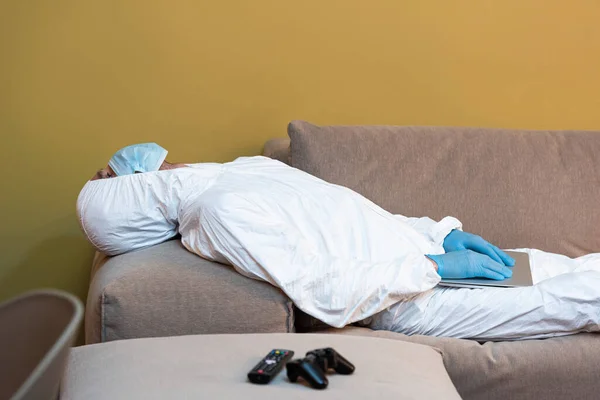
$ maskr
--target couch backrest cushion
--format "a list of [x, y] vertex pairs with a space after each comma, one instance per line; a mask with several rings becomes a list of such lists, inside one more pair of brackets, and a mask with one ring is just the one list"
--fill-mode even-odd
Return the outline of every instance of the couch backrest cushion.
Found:
[[288, 128], [291, 144], [291, 165], [332, 183], [343, 185], [357, 191], [389, 211], [409, 216], [429, 216], [437, 220], [449, 214], [462, 220], [465, 230], [475, 233], [504, 248], [530, 247], [575, 256], [600, 251], [600, 132], [564, 131], [536, 131], [466, 128], [386, 126], [317, 126], [301, 121], [293, 121]]

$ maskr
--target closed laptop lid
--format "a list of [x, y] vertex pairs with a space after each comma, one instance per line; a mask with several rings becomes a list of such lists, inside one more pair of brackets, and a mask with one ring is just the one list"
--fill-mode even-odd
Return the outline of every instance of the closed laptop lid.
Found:
[[505, 252], [515, 259], [515, 265], [512, 267], [513, 271], [513, 277], [502, 280], [494, 280], [483, 278], [455, 279], [442, 279], [438, 286], [455, 287], [464, 287], [468, 288], [481, 287], [517, 287], [532, 286], [533, 284], [529, 259], [529, 255], [525, 252], [507, 251]]

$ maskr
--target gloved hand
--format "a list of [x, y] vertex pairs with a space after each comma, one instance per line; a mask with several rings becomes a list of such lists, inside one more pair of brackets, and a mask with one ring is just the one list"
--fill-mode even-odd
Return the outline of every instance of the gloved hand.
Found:
[[488, 256], [496, 262], [510, 267], [514, 266], [515, 260], [499, 248], [491, 244], [479, 236], [466, 232], [460, 230], [454, 229], [445, 237], [443, 245], [446, 253], [461, 250], [471, 250]]
[[426, 255], [431, 259], [438, 264], [438, 274], [443, 278], [451, 278], [456, 279], [481, 277], [496, 280], [503, 280], [512, 276], [512, 270], [504, 265], [493, 260], [486, 255], [470, 250], [460, 250], [438, 255]]

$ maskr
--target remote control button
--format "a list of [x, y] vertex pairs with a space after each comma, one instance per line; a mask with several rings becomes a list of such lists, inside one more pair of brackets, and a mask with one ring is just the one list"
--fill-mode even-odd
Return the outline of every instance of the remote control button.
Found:
[[259, 374], [262, 374], [264, 371], [261, 369], [257, 371]]

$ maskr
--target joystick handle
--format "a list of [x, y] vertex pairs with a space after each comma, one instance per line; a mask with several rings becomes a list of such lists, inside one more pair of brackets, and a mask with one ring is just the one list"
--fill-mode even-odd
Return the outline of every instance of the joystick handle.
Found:
[[353, 373], [355, 369], [355, 367], [351, 362], [346, 359], [340, 354], [335, 351], [336, 350], [330, 349], [335, 353], [335, 357], [334, 370], [338, 373], [344, 375], [349, 375]]
[[308, 355], [307, 357], [289, 362], [286, 365], [288, 379], [292, 382], [296, 382], [300, 376], [302, 378], [306, 381], [315, 389], [325, 389], [328, 385], [328, 381], [322, 369], [318, 366], [315, 355]]
[[355, 369], [354, 365], [335, 350], [332, 348], [321, 348], [308, 352], [307, 355], [312, 355], [316, 356], [316, 361], [323, 371], [326, 372], [330, 368], [334, 369], [338, 374], [348, 375], [353, 373]]

